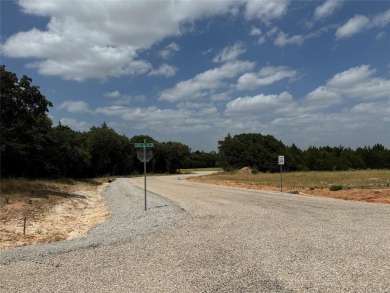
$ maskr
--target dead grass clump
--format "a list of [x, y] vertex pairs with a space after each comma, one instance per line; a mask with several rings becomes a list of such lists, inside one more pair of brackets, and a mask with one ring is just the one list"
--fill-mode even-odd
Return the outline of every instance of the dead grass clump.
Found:
[[251, 168], [249, 167], [245, 167], [240, 169], [237, 171], [237, 174], [246, 175], [252, 174]]

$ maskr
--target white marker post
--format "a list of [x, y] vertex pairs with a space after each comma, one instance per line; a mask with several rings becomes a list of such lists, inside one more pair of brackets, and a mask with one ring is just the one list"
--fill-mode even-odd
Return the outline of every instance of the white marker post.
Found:
[[283, 181], [282, 176], [283, 172], [282, 171], [282, 167], [284, 164], [284, 156], [278, 156], [278, 163], [280, 166], [280, 172], [281, 176], [280, 183], [280, 191], [282, 192]]

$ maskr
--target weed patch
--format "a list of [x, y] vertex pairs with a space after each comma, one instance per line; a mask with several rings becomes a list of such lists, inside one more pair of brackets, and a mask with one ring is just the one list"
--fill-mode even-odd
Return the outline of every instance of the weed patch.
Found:
[[341, 185], [333, 185], [329, 187], [329, 190], [332, 191], [338, 191], [343, 189], [343, 186]]

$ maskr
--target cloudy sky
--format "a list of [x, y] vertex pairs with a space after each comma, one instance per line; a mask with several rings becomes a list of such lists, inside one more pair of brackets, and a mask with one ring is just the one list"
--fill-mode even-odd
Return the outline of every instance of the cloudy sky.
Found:
[[332, 0], [322, 1], [254, 0], [250, 1], [206, 0], [190, 1], [82, 0], [78, 1], [64, 0], [58, 1], [24, 0], [20, 1], [1, 1], [1, 63], [19, 76], [28, 75], [54, 105], [49, 114], [55, 125], [60, 121], [74, 129], [84, 131], [105, 122], [119, 133], [129, 136], [147, 134], [160, 141], [180, 141], [195, 149], [208, 151], [217, 149], [217, 142], [229, 134], [252, 132], [272, 135], [289, 145], [293, 143], [304, 149], [311, 145], [356, 147], [378, 143], [390, 146], [390, 1], [352, 1]]

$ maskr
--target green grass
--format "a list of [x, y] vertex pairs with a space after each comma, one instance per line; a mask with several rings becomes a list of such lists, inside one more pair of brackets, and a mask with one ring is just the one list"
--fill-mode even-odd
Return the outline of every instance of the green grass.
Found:
[[[333, 185], [339, 185], [346, 189], [357, 188], [363, 188], [367, 189], [376, 188], [389, 188], [390, 178], [390, 170], [360, 170], [356, 171], [323, 172], [297, 172], [283, 173], [283, 186], [293, 189], [296, 188], [328, 188]], [[232, 172], [224, 172], [205, 176], [206, 179], [221, 181], [228, 181], [253, 184], [256, 185], [264, 185], [277, 187], [280, 186], [280, 173], [239, 174]]]

